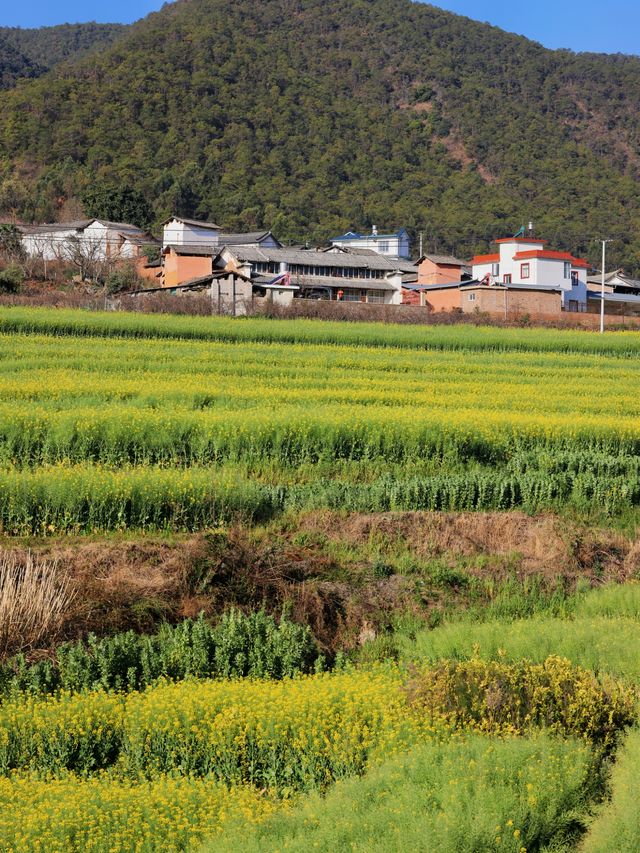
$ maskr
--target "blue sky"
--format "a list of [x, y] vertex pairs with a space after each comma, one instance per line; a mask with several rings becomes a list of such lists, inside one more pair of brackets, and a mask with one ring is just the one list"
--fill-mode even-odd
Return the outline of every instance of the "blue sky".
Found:
[[[551, 47], [569, 47], [576, 50], [607, 52], [640, 53], [640, 2], [636, 0], [610, 0], [604, 5], [596, 0], [502, 0], [441, 0], [433, 5], [479, 20], [487, 21], [511, 32], [517, 32]], [[87, 20], [131, 22], [161, 7], [163, 0], [112, 0], [108, 3], [88, 3], [84, 0], [40, 0], [22, 3], [11, 3], [7, 0], [0, 0], [0, 25], [32, 27]]]
[[609, 0], [603, 4], [597, 0], [537, 0], [533, 2], [525, 0], [442, 0], [433, 4], [480, 21], [486, 21], [508, 31], [524, 35], [551, 48], [567, 47], [575, 50], [614, 53], [619, 52], [633, 54], [640, 54], [640, 3], [636, 0]]

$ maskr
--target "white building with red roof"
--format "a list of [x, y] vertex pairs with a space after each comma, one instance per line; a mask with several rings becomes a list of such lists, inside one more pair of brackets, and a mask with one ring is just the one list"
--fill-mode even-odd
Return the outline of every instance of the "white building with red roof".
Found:
[[508, 285], [526, 287], [562, 289], [562, 309], [570, 311], [585, 311], [587, 306], [587, 275], [590, 265], [586, 260], [574, 257], [571, 253], [547, 249], [547, 241], [530, 236], [523, 236], [500, 239], [495, 241], [498, 251], [493, 253], [475, 256], [471, 262], [473, 279], [488, 285]]

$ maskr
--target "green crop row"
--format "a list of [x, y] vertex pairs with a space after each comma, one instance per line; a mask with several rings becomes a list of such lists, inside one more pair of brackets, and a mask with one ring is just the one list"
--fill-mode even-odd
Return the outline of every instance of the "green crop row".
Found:
[[367, 323], [352, 323], [305, 320], [235, 319], [219, 317], [206, 318], [134, 313], [92, 312], [82, 310], [3, 307], [0, 311], [0, 332], [43, 332], [48, 334], [159, 338], [172, 337], [185, 339], [303, 343], [347, 344], [354, 346], [397, 346], [409, 348], [476, 349], [534, 351], [591, 352], [630, 356], [640, 353], [640, 334], [633, 332], [619, 332], [604, 339], [595, 333], [544, 329], [500, 329], [468, 325], [448, 326], [421, 326]]
[[491, 423], [490, 415], [481, 427], [475, 428], [470, 418], [433, 410], [420, 419], [414, 410], [386, 410], [376, 407], [369, 411], [284, 408], [272, 413], [254, 410], [222, 411], [139, 410], [115, 403], [107, 409], [73, 406], [66, 412], [0, 404], [0, 459], [7, 464], [34, 466], [65, 462], [93, 462], [109, 465], [137, 464], [208, 465], [231, 461], [253, 464], [272, 460], [281, 465], [296, 466], [308, 463], [355, 460], [454, 464], [473, 461], [485, 464], [503, 464], [509, 461], [514, 468], [539, 467], [592, 471], [596, 466], [636, 473], [640, 467], [640, 433], [626, 433], [607, 423], [579, 423], [555, 429], [552, 419], [545, 429], [531, 421], [519, 423], [513, 418]]
[[98, 689], [123, 691], [143, 689], [162, 678], [175, 681], [191, 678], [289, 678], [323, 668], [323, 662], [309, 628], [297, 625], [284, 618], [278, 623], [262, 611], [247, 615], [231, 610], [214, 626], [202, 619], [184, 621], [175, 627], [164, 625], [156, 635], [146, 636], [130, 631], [102, 638], [90, 634], [86, 642], [62, 643], [56, 648], [54, 658], [30, 663], [21, 655], [0, 665], [0, 695], [18, 697], [22, 691], [37, 695]]
[[546, 737], [502, 741], [474, 736], [460, 743], [433, 743], [413, 747], [412, 752], [375, 769], [364, 778], [341, 781], [324, 797], [311, 795], [292, 811], [278, 812], [254, 825], [234, 820], [220, 836], [212, 838], [204, 848], [207, 853], [278, 853], [286, 850], [292, 853], [351, 851], [358, 853], [405, 853], [410, 850], [432, 853], [469, 853], [482, 850], [503, 853], [566, 849], [560, 845], [576, 840], [584, 821], [591, 788], [592, 763], [588, 751], [571, 741], [561, 741]]
[[464, 660], [478, 656], [485, 660], [518, 661], [524, 659], [542, 663], [550, 654], [557, 654], [567, 658], [576, 664], [597, 672], [606, 672], [640, 685], [640, 621], [631, 617], [585, 616], [577, 615], [573, 620], [538, 616], [521, 620], [500, 620], [474, 625], [464, 621], [448, 624], [431, 631], [420, 632], [415, 640], [403, 642], [402, 651], [407, 658], [427, 662], [436, 662], [443, 659]]
[[500, 468], [446, 468], [439, 474], [411, 477], [411, 467], [367, 482], [321, 479], [289, 484], [262, 483], [234, 468], [193, 468], [180, 470], [142, 466], [117, 470], [87, 465], [70, 467], [61, 465], [30, 470], [0, 469], [0, 530], [13, 535], [108, 531], [130, 529], [192, 531], [238, 520], [249, 522], [265, 521], [287, 510], [333, 509], [360, 512], [380, 512], [398, 510], [467, 511], [523, 509], [530, 512], [571, 506], [580, 510], [613, 513], [640, 505], [640, 478], [625, 474], [612, 478], [597, 477], [592, 473], [530, 471], [510, 472]]

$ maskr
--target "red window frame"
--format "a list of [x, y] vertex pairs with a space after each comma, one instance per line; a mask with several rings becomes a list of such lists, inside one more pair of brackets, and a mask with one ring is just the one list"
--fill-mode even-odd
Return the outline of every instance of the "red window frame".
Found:
[[504, 274], [503, 279], [503, 284], [511, 284], [512, 282], [512, 275], [510, 274]]
[[524, 279], [529, 279], [530, 277], [530, 264], [528, 263], [522, 263], [521, 266], [521, 278]]

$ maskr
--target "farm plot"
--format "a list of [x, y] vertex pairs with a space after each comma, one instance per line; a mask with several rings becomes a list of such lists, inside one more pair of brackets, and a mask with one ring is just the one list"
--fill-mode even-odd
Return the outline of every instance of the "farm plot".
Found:
[[[192, 577], [181, 599], [195, 609], [206, 600], [204, 586], [224, 582], [241, 600], [215, 624], [176, 609], [154, 635], [105, 631], [36, 650], [25, 640], [0, 662], [0, 849], [18, 853], [132, 853], [136, 851], [427, 851], [437, 853], [605, 850], [610, 838], [629, 851], [638, 828], [629, 788], [638, 742], [638, 657], [640, 598], [635, 584], [587, 592], [578, 581], [582, 565], [573, 538], [560, 553], [572, 559], [573, 584], [524, 582], [502, 553], [503, 580], [476, 577], [477, 586], [442, 553], [395, 551], [391, 536], [370, 536], [357, 553], [337, 541], [315, 558], [334, 573], [331, 588], [348, 596], [349, 560], [372, 559], [370, 589], [394, 592], [394, 574], [406, 569], [402, 607], [468, 581], [467, 595], [446, 595], [437, 622], [392, 619], [370, 643], [328, 647], [308, 626], [271, 618], [276, 609], [242, 597], [256, 573], [267, 572], [278, 589], [328, 593], [315, 624], [344, 620], [323, 581], [308, 581], [303, 567], [321, 530], [301, 529], [298, 552], [289, 550], [300, 511], [323, 509], [333, 528], [350, 512], [400, 509], [557, 511], [622, 517], [640, 505], [640, 335], [458, 327], [406, 327], [1, 309], [0, 319], [0, 531], [25, 538], [21, 546], [76, 548], [66, 534], [82, 534], [82, 547], [117, 538], [137, 548], [147, 532], [177, 549], [190, 538], [210, 542], [191, 556]], [[593, 532], [592, 582], [633, 577], [634, 542], [621, 547], [610, 530], [608, 568], [604, 575]], [[464, 615], [475, 589], [480, 602], [504, 596], [479, 619]], [[109, 575], [95, 572], [109, 608]], [[302, 570], [287, 572], [293, 553], [301, 555]], [[278, 557], [273, 539], [277, 526], [283, 536]], [[246, 544], [261, 535], [262, 552]], [[138, 581], [139, 564], [127, 576]]]
[[[495, 329], [399, 329], [395, 348], [389, 329], [352, 333], [336, 324], [307, 323], [297, 335], [303, 342], [285, 342], [292, 326], [273, 321], [198, 319], [196, 332], [211, 339], [181, 340], [185, 319], [72, 316], [65, 325], [55, 311], [17, 314], [5, 308], [0, 321], [0, 451], [0, 523], [11, 534], [96, 531], [128, 528], [194, 530], [237, 518], [261, 521], [288, 510], [322, 508], [379, 511], [394, 509], [543, 509], [566, 506], [615, 513], [640, 504], [640, 366], [633, 356], [640, 337], [629, 333], [603, 342], [588, 334], [524, 330], [520, 347], [512, 329], [500, 348]], [[348, 345], [334, 342], [351, 334], [356, 340]], [[137, 324], [135, 340], [127, 324]]]

